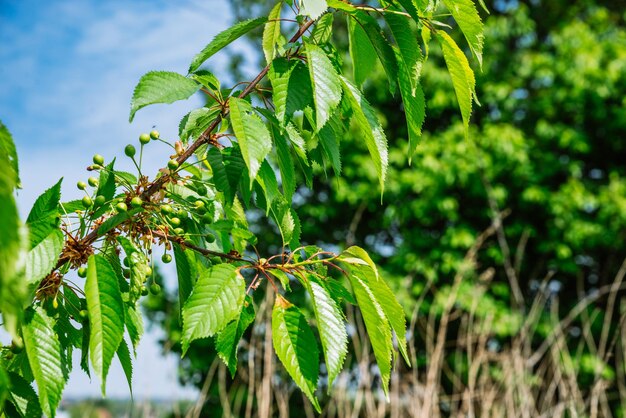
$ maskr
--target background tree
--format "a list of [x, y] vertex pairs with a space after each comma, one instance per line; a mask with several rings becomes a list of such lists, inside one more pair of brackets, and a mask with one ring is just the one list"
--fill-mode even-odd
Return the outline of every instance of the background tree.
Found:
[[[620, 414], [623, 408], [624, 345], [618, 340], [623, 323], [618, 308], [626, 245], [626, 184], [622, 135], [625, 130], [626, 57], [623, 2], [494, 2], [488, 4], [491, 15], [486, 20], [486, 43], [482, 72], [477, 73], [477, 93], [482, 106], [475, 108], [470, 142], [465, 139], [450, 80], [444, 72], [439, 48], [429, 48], [430, 60], [421, 71], [425, 85], [436, 87], [425, 92], [428, 111], [422, 139], [407, 171], [407, 134], [400, 100], [387, 92], [381, 67], [365, 84], [366, 97], [379, 108], [390, 142], [389, 179], [382, 206], [377, 191], [370, 186], [376, 177], [365, 161], [367, 154], [355, 131], [341, 139], [343, 171], [337, 178], [330, 167], [318, 168], [329, 180], [316, 181], [312, 189], [300, 188], [297, 194], [303, 241], [324, 246], [330, 243], [359, 244], [375, 256], [415, 324], [412, 342], [419, 375], [400, 369], [398, 379], [421, 389], [407, 390], [413, 414], [478, 409], [463, 397], [481, 375], [487, 382], [477, 397], [497, 416], [504, 415], [506, 399], [531, 415], [562, 408], [582, 414], [601, 408], [603, 414]], [[183, 380], [202, 386], [212, 361], [203, 351], [181, 363]], [[358, 346], [351, 346], [353, 373], [365, 370]], [[445, 337], [445, 360], [437, 362], [437, 331]], [[272, 236], [272, 228], [260, 221], [252, 224], [259, 236]], [[359, 394], [359, 387], [347, 385], [346, 393], [335, 396], [335, 403]], [[250, 1], [233, 1], [233, 9], [244, 19]], [[166, 344], [176, 350], [177, 330], [169, 324], [170, 339]], [[505, 366], [511, 359], [525, 363], [515, 374]], [[335, 33], [348, 34], [343, 21], [335, 20]], [[476, 353], [487, 351], [494, 358], [476, 360]], [[363, 416], [373, 416], [371, 404], [361, 408]], [[442, 401], [429, 403], [427, 395], [433, 392]], [[230, 394], [236, 396], [240, 382], [234, 380]], [[263, 240], [271, 249], [281, 243]], [[220, 403], [216, 384], [213, 402]], [[298, 405], [298, 398], [289, 398], [292, 407]], [[167, 301], [161, 300], [159, 309], [167, 309]], [[489, 403], [492, 395], [504, 403]], [[344, 65], [350, 67], [350, 57], [344, 56]], [[521, 406], [523, 397], [534, 400]], [[297, 416], [300, 406], [290, 409]]]

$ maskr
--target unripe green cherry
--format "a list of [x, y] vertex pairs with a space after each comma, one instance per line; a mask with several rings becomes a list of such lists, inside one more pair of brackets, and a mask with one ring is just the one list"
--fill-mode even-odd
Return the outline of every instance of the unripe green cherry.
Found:
[[206, 224], [212, 223], [213, 219], [212, 215], [210, 213], [206, 213], [202, 216], [201, 221]]
[[215, 237], [212, 233], [207, 233], [205, 236], [205, 240], [207, 243], [211, 243], [215, 242], [216, 238]]
[[79, 277], [84, 278], [87, 276], [87, 269], [84, 267], [80, 267], [79, 269], [78, 267], [77, 273]]
[[130, 267], [130, 261], [129, 257], [125, 257], [123, 260], [123, 265], [126, 267]]
[[149, 266], [147, 266], [145, 272], [146, 272], [146, 276], [152, 276], [153, 272], [152, 268]]
[[117, 212], [121, 213], [122, 212], [126, 212], [128, 209], [127, 205], [123, 202], [119, 202], [115, 207], [117, 211]]
[[171, 170], [175, 170], [179, 167], [179, 163], [174, 159], [172, 159], [168, 161], [168, 168]]
[[150, 135], [147, 133], [142, 133], [139, 137], [139, 139], [140, 143], [145, 145], [146, 144], [150, 142]]
[[102, 195], [97, 195], [95, 199], [95, 205], [99, 207], [106, 203], [106, 198]]
[[187, 212], [182, 208], [178, 208], [175, 213], [177, 217], [182, 218], [187, 218]]
[[142, 296], [146, 296], [148, 293], [148, 288], [145, 286], [141, 286], [141, 294]]
[[89, 177], [88, 180], [88, 184], [93, 187], [97, 187], [99, 183], [98, 179], [94, 177]]
[[18, 354], [22, 352], [24, 348], [23, 338], [17, 337], [17, 339], [12, 340], [11, 347], [10, 349], [13, 354]]
[[172, 257], [171, 255], [166, 253], [167, 254], [163, 254], [162, 258], [161, 258], [164, 263], [170, 263], [172, 261]]
[[87, 186], [87, 184], [86, 183], [82, 181], [78, 181], [77, 184], [77, 188], [80, 190], [85, 190]]
[[160, 210], [163, 215], [167, 215], [173, 213], [173, 209], [171, 205], [167, 204], [165, 204], [161, 206]]
[[159, 131], [155, 130], [152, 130], [149, 135], [154, 140], [159, 139], [160, 135]]
[[101, 165], [101, 166], [104, 165], [104, 158], [103, 156], [99, 154], [95, 154], [93, 157], [93, 160], [94, 164]]
[[143, 203], [142, 199], [138, 196], [136, 196], [131, 199], [131, 206], [135, 207], [141, 207]]
[[124, 153], [125, 151], [125, 155], [131, 158], [136, 154], [136, 150], [134, 146], [132, 144], [128, 144], [125, 148]]
[[154, 295], [158, 295], [161, 291], [161, 286], [156, 283], [152, 283], [154, 284], [150, 285], [150, 293], [152, 293]]
[[88, 196], [84, 196], [82, 199], [82, 203], [83, 207], [87, 209], [87, 208], [91, 207], [93, 203], [92, 199]]
[[183, 228], [176, 228], [173, 230], [174, 234], [181, 236], [185, 234], [185, 232]]
[[201, 184], [197, 184], [195, 188], [198, 195], [202, 196], [206, 196], [207, 192], [207, 190], [205, 186]]
[[175, 227], [179, 226], [181, 224], [181, 220], [177, 217], [174, 217], [170, 219], [170, 224]]
[[127, 279], [130, 278], [131, 274], [131, 273], [130, 269], [123, 269], [123, 277]]

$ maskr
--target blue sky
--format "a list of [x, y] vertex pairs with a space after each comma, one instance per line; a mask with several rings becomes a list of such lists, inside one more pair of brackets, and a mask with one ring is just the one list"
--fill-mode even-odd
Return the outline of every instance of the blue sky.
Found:
[[[128, 123], [129, 104], [133, 89], [142, 74], [150, 70], [170, 70], [185, 74], [192, 57], [231, 22], [230, 6], [227, 1], [157, 0], [81, 0], [0, 0], [0, 118], [12, 133], [18, 150], [23, 189], [18, 196], [20, 211], [25, 217], [37, 196], [61, 177], [65, 179], [62, 191], [64, 201], [80, 197], [75, 182], [88, 177], [85, 169], [94, 153], [101, 153], [108, 161], [117, 155], [121, 167], [131, 170], [130, 162], [123, 158], [123, 148], [128, 143], [137, 144], [138, 135], [156, 127], [166, 139], [175, 138], [179, 121], [184, 114], [201, 103], [199, 96], [178, 104], [153, 106], [139, 111], [133, 123]], [[151, 332], [140, 346], [135, 368], [134, 393], [136, 398], [193, 396], [194, 392], [176, 385], [176, 362], [172, 355], [165, 359], [159, 357], [158, 332]], [[71, 375], [66, 394], [74, 396], [99, 395], [99, 381], [90, 382], [83, 372], [77, 370]], [[144, 172], [153, 173], [167, 162], [168, 151], [155, 145], [147, 148], [144, 154]], [[128, 390], [120, 368], [116, 366], [111, 372], [107, 392], [111, 397], [127, 397]], [[208, 65], [215, 73], [227, 79], [225, 60], [217, 56]], [[240, 41], [231, 47], [254, 57], [256, 53]]]

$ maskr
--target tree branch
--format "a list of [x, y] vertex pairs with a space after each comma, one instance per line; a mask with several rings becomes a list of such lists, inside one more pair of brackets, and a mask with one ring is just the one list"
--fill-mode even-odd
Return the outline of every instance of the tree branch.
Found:
[[[176, 160], [180, 165], [190, 158], [198, 148], [210, 142], [212, 137], [212, 133], [223, 119], [227, 116], [230, 111], [226, 107], [220, 116], [219, 114], [214, 121], [207, 128]], [[164, 174], [153, 181], [147, 186], [141, 196], [144, 201], [148, 201], [150, 197], [160, 190], [167, 181], [171, 178], [171, 174]], [[238, 98], [244, 98], [250, 94], [266, 75], [269, 70], [269, 63], [248, 85], [239, 95]], [[297, 41], [313, 24], [315, 20], [307, 20], [290, 39], [289, 44]], [[89, 245], [100, 237], [99, 231], [100, 227], [93, 230], [79, 242], [83, 245]], [[56, 270], [69, 261], [69, 257], [65, 256], [59, 259], [54, 270]], [[221, 253], [216, 253], [215, 256], [225, 256]], [[191, 249], [193, 244], [189, 245], [184, 244]], [[205, 251], [210, 251], [198, 247], [198, 249]], [[240, 259], [235, 259], [238, 261], [247, 261]]]

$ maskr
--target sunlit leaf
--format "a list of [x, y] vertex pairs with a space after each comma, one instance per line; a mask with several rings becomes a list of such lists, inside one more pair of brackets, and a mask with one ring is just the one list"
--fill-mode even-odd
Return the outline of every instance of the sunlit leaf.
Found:
[[272, 338], [275, 351], [282, 364], [294, 381], [310, 400], [317, 411], [322, 412], [315, 394], [319, 372], [319, 354], [315, 337], [304, 316], [297, 307], [293, 306], [283, 298], [278, 296], [274, 305], [272, 316]]
[[106, 378], [113, 358], [123, 337], [125, 320], [124, 311], [124, 305], [118, 283], [118, 279], [113, 269], [104, 256], [100, 255], [93, 255], [89, 257], [86, 282], [85, 283], [85, 293], [91, 330], [89, 347], [91, 363], [96, 374], [101, 379], [101, 389], [104, 396], [106, 389]]
[[182, 337], [183, 355], [193, 340], [212, 336], [224, 329], [226, 325], [240, 314], [245, 294], [245, 284], [243, 279], [238, 273], [235, 267], [229, 264], [220, 264], [209, 269], [200, 276], [183, 308], [183, 333]]
[[143, 75], [134, 90], [131, 105], [129, 120], [131, 123], [134, 118], [135, 113], [140, 109], [151, 104], [164, 103], [172, 103], [176, 101], [187, 99], [199, 89], [200, 85], [194, 81], [177, 73], [165, 71], [152, 71]]

